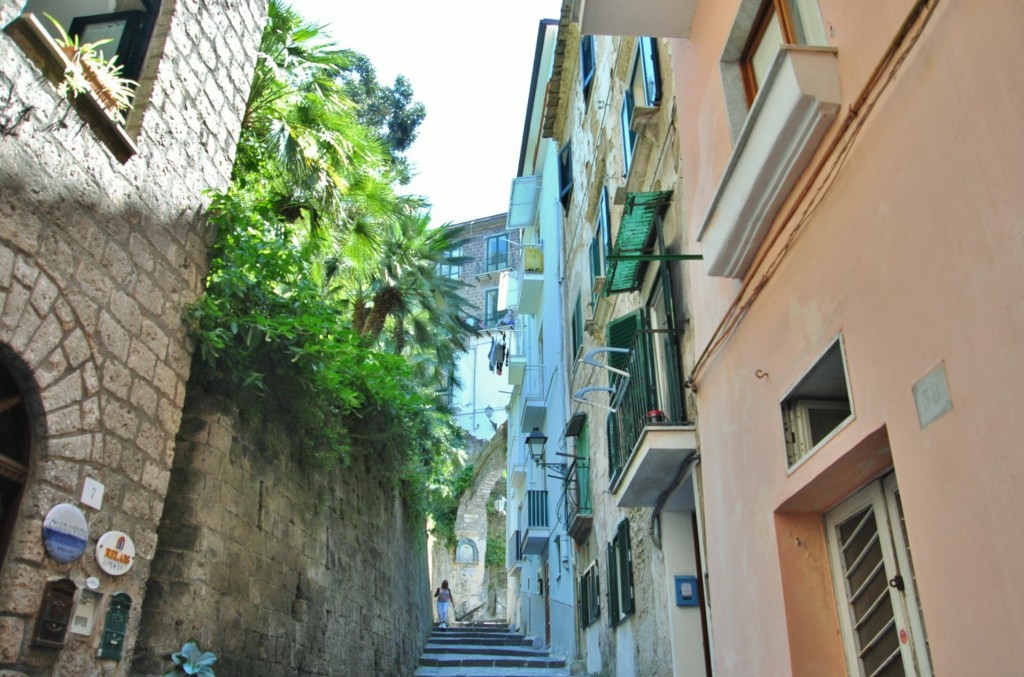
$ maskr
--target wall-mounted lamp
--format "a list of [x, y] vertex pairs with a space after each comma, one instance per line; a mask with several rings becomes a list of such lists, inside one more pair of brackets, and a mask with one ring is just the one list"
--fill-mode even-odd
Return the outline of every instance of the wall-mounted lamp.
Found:
[[526, 443], [532, 460], [539, 465], [544, 465], [544, 452], [546, 443], [548, 438], [541, 432], [538, 427], [534, 427], [526, 438]]

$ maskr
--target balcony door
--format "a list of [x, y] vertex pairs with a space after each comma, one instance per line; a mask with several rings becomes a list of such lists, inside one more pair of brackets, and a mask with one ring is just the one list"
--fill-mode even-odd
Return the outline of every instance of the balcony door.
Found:
[[683, 418], [678, 386], [679, 378], [676, 337], [674, 330], [673, 313], [668, 271], [663, 265], [657, 273], [647, 301], [646, 312], [650, 358], [645, 362], [649, 372], [649, 382], [652, 386], [652, 400], [649, 404], [651, 409], [663, 411], [667, 422], [678, 422]]

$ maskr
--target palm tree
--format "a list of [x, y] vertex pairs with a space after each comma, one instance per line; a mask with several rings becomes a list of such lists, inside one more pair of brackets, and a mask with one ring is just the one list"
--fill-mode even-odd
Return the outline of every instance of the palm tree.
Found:
[[305, 217], [314, 241], [325, 245], [323, 231], [335, 228], [358, 228], [363, 222], [362, 216], [380, 217], [392, 212], [396, 201], [389, 153], [374, 132], [360, 123], [354, 106], [344, 92], [343, 75], [357, 55], [327, 40], [322, 25], [312, 24], [278, 0], [271, 0], [250, 94], [244, 115], [234, 177], [241, 186], [253, 182], [272, 185], [278, 211], [291, 222]]
[[461, 294], [464, 283], [438, 274], [439, 265], [465, 265], [470, 259], [452, 254], [466, 242], [462, 230], [446, 226], [431, 229], [429, 215], [421, 210], [409, 210], [381, 226], [380, 239], [370, 246], [366, 239], [352, 238], [341, 249], [341, 259], [346, 263], [336, 266], [333, 290], [336, 295], [347, 298], [352, 309], [352, 328], [367, 340], [398, 353], [414, 355], [424, 371], [434, 373], [450, 367], [457, 353], [466, 349], [466, 339], [473, 330], [463, 321], [462, 311], [468, 304]]

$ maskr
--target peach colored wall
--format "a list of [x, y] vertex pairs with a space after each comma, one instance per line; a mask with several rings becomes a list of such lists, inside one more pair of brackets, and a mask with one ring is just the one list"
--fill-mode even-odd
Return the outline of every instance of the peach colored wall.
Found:
[[[1018, 28], [1024, 24], [1024, 3], [992, 0], [966, 3], [943, 0], [920, 40], [865, 125], [831, 189], [735, 333], [698, 376], [698, 400], [716, 667], [722, 675], [840, 674], [844, 671], [822, 533], [812, 527], [822, 514], [892, 460], [899, 481], [935, 670], [939, 674], [1001, 674], [1024, 663], [1024, 611], [1016, 601], [1024, 597], [1019, 561], [1024, 557], [1023, 424], [1013, 405], [1023, 397], [1024, 257], [1024, 70], [1006, 65], [1024, 63]], [[687, 215], [691, 234], [696, 234], [731, 149], [717, 64], [737, 3], [703, 3], [698, 10], [690, 40], [674, 48]], [[856, 419], [787, 477], [779, 402], [833, 340], [842, 334]], [[912, 3], [875, 0], [861, 3], [822, 2], [826, 26], [834, 27], [845, 101], [852, 102]], [[704, 277], [699, 264], [688, 270], [699, 353], [741, 284]], [[945, 366], [954, 409], [921, 431], [910, 388], [941, 361]], [[787, 548], [794, 533], [810, 548], [804, 556]], [[793, 599], [802, 575], [814, 592]]]

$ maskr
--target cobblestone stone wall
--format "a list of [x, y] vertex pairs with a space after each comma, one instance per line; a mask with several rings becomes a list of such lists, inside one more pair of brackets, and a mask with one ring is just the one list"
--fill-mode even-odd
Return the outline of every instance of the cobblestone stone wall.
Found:
[[[123, 130], [60, 97], [50, 77], [63, 71], [53, 49], [37, 48], [21, 14], [23, 1], [0, 0], [0, 180], [0, 352], [24, 399], [32, 435], [19, 478], [20, 506], [2, 515], [11, 537], [5, 558], [0, 552], [0, 669], [4, 674], [65, 675], [127, 675], [172, 462], [192, 353], [181, 318], [183, 306], [198, 295], [207, 266], [207, 249], [212, 234], [203, 219], [203, 189], [226, 186], [265, 12], [265, 0], [216, 1], [162, 0], [156, 20], [134, 107]], [[99, 583], [98, 623], [89, 635], [68, 634], [62, 648], [42, 648], [31, 645], [46, 582], [67, 578], [81, 591], [91, 577]], [[60, 564], [43, 549], [42, 524], [49, 509], [62, 502], [79, 506], [89, 523], [89, 537], [83, 557]], [[92, 553], [98, 536], [111, 529], [127, 533], [136, 544], [136, 561], [130, 572], [116, 578], [101, 572]], [[132, 602], [121, 661], [96, 658], [108, 602], [117, 592], [129, 594]], [[99, 510], [79, 504], [86, 478], [102, 483], [106, 491]]]
[[427, 575], [424, 525], [408, 523], [397, 489], [381, 484], [369, 461], [354, 460], [349, 466], [328, 473], [304, 468], [295, 462], [287, 443], [291, 433], [285, 421], [265, 421], [243, 425], [227, 404], [190, 389], [149, 587], [135, 663], [136, 674], [163, 674], [165, 656], [190, 637], [218, 654], [217, 677], [248, 676], [352, 675], [385, 677], [413, 674], [431, 622], [431, 590]]

